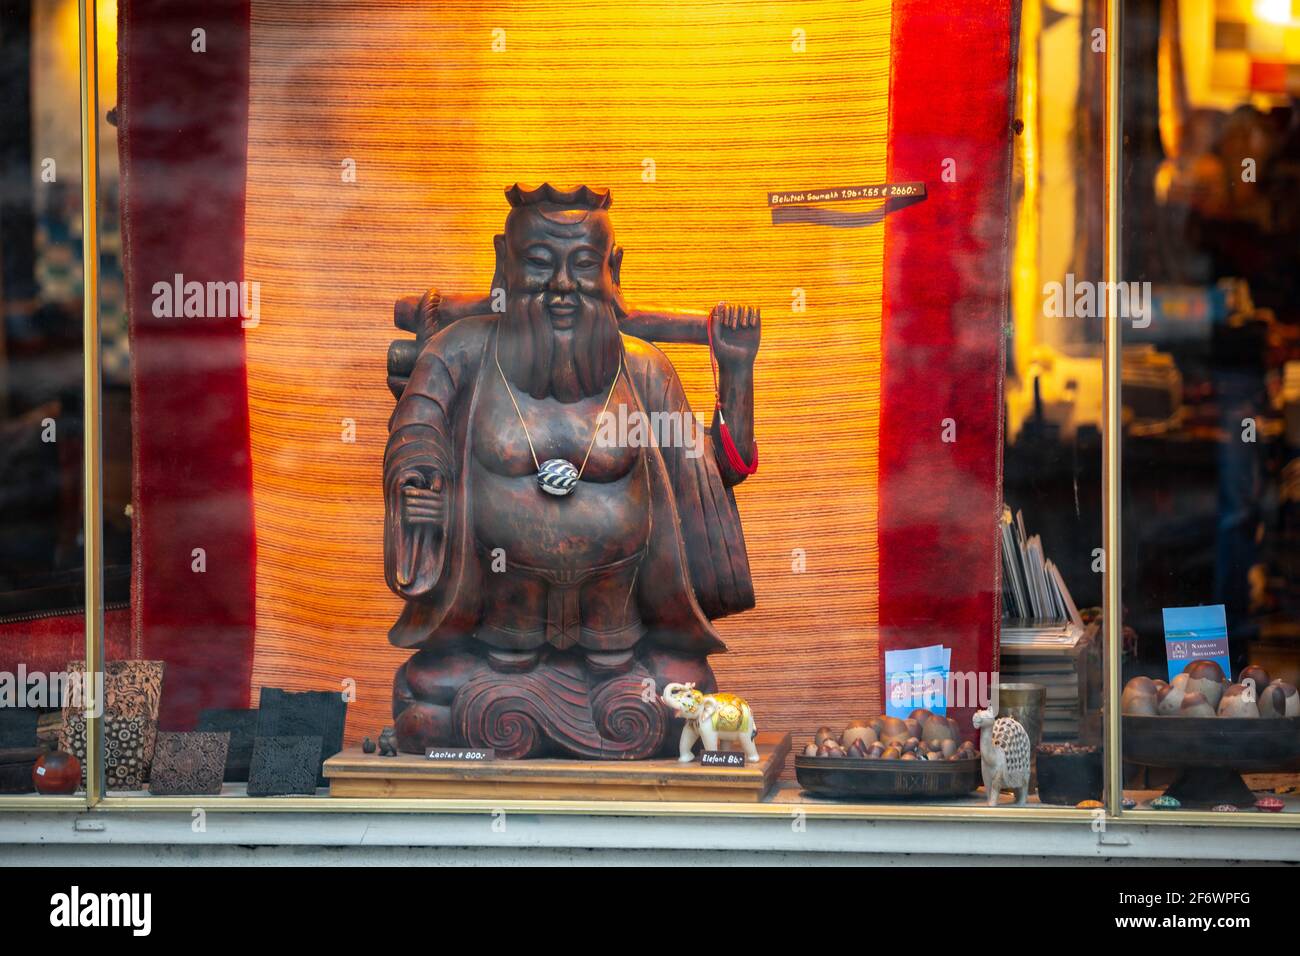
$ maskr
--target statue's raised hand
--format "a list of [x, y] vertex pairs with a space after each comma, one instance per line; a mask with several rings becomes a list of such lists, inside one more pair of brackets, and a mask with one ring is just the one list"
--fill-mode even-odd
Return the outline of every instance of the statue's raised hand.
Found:
[[741, 368], [752, 366], [760, 344], [760, 312], [759, 308], [721, 303], [712, 310], [710, 317], [713, 350], [720, 367]]

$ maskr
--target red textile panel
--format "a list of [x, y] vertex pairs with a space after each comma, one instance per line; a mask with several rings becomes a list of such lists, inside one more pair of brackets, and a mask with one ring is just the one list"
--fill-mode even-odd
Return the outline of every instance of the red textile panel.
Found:
[[[1019, 5], [1011, 0], [952, 5], [915, 0], [894, 2], [889, 168], [889, 181], [924, 180], [929, 186], [928, 199], [886, 219], [885, 296], [879, 506], [881, 651], [942, 644], [953, 648], [952, 670], [987, 673], [997, 668], [1000, 612], [1000, 560], [998, 529], [1001, 513], [1003, 329], [1007, 320], [1012, 117]], [[968, 730], [973, 706], [954, 712]]]
[[[255, 553], [251, 512], [244, 346], [240, 318], [156, 317], [154, 283], [175, 281], [222, 282], [242, 280], [248, 85], [249, 10], [246, 0], [122, 0], [119, 12], [118, 144], [123, 175], [123, 244], [132, 349], [134, 454], [132, 609], [132, 656], [168, 662], [159, 720], [164, 727], [190, 728], [203, 707], [247, 705], [253, 646]], [[205, 52], [196, 52], [194, 30], [201, 30]], [[200, 548], [204, 570], [195, 570]]]
[[[85, 660], [85, 615], [78, 612], [41, 617], [28, 621], [17, 621], [0, 624], [0, 669], [16, 674], [20, 665], [30, 674], [62, 672], [72, 660]], [[128, 610], [123, 608], [105, 611], [105, 656], [109, 659], [131, 656], [130, 620]]]

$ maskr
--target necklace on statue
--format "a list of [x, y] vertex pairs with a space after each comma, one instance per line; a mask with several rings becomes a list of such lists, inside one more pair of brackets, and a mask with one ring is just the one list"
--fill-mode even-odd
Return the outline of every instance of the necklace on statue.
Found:
[[555, 458], [539, 463], [529, 430], [509, 383], [500, 364], [498, 355], [499, 335], [494, 346], [494, 361], [523, 429], [535, 467], [537, 480], [540, 488], [544, 493], [557, 496], [566, 496], [572, 493], [584, 472], [598, 434], [601, 419], [607, 411], [622, 370], [622, 350], [619, 351], [619, 363], [604, 404], [596, 420], [596, 425], [581, 465], [576, 467], [566, 459]]

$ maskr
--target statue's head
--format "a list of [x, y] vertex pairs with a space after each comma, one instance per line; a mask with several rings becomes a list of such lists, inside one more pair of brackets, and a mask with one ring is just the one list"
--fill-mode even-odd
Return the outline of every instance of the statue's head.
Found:
[[550, 394], [567, 402], [606, 389], [617, 366], [619, 343], [617, 321], [622, 250], [615, 246], [609, 214], [610, 192], [581, 186], [565, 190], [546, 184], [532, 190], [516, 184], [505, 192], [511, 207], [504, 234], [497, 237], [498, 279], [505, 289], [506, 311], [498, 354], [511, 379], [538, 399]]

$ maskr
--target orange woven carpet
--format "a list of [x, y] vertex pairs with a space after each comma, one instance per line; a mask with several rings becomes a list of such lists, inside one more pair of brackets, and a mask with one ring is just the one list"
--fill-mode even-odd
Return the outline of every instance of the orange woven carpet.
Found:
[[[385, 633], [402, 608], [383, 581], [381, 460], [393, 399], [385, 384], [394, 299], [428, 289], [486, 294], [493, 273], [493, 239], [509, 210], [502, 191], [513, 182], [606, 185], [618, 243], [625, 247], [623, 289], [631, 305], [705, 309], [722, 299], [763, 308], [763, 340], [756, 368], [756, 417], [763, 469], [736, 491], [756, 585], [757, 608], [718, 622], [731, 651], [712, 660], [721, 687], [747, 696], [766, 730], [803, 731], [880, 710], [877, 532], [884, 228], [772, 222], [768, 191], [880, 183], [886, 179], [892, 13], [890, 0], [704, 3], [585, 0], [560, 4], [252, 1], [245, 278], [261, 283], [261, 322], [246, 333], [253, 508], [257, 539], [254, 686], [318, 689], [356, 686], [346, 733], [351, 742], [390, 723], [391, 677], [408, 653], [388, 646]], [[712, 402], [706, 351], [683, 345], [668, 348], [696, 410], [707, 416]]]

